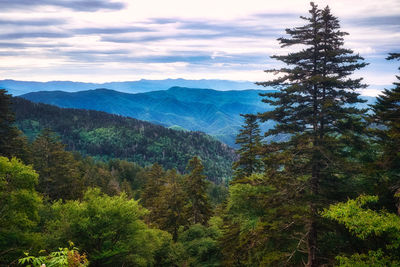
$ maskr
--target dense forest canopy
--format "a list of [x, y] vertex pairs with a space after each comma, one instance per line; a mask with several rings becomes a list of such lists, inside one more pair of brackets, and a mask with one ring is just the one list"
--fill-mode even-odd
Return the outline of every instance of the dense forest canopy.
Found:
[[[320, 8], [312, 2], [308, 15], [300, 18], [304, 25], [286, 30], [287, 36], [278, 39], [282, 47], [293, 47], [293, 52], [272, 57], [281, 62], [283, 67], [266, 71], [276, 73], [275, 79], [259, 84], [276, 87], [275, 91], [264, 94], [264, 101], [275, 108], [254, 114], [242, 114], [244, 122], [236, 139], [238, 158], [224, 145], [199, 133], [176, 131], [129, 118], [94, 111], [59, 108], [12, 97], [4, 90], [0, 90], [0, 265], [46, 266], [310, 266], [400, 266], [400, 75], [392, 88], [385, 89], [368, 111], [359, 106], [363, 101], [357, 92], [366, 87], [361, 78], [355, 80], [353, 74], [367, 65], [362, 57], [344, 46], [347, 33], [341, 31], [339, 21], [328, 7]], [[220, 182], [227, 177], [226, 167], [235, 158], [233, 178], [227, 186]], [[258, 125], [265, 121], [273, 121], [274, 127], [265, 132]], [[390, 53], [387, 59], [399, 63], [400, 53]], [[285, 136], [279, 140], [267, 138], [276, 135]]]

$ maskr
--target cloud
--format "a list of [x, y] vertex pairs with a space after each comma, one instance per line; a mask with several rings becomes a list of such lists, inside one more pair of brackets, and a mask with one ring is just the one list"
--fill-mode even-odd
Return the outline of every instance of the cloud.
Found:
[[113, 10], [119, 10], [124, 8], [125, 4], [119, 1], [101, 0], [0, 0], [0, 6], [4, 9], [27, 9], [46, 6], [62, 7], [76, 11], [96, 11], [104, 9]]
[[127, 33], [146, 32], [150, 32], [154, 31], [152, 30], [148, 27], [126, 26], [122, 27], [98, 27], [80, 28], [73, 30], [75, 33], [80, 34], [88, 34], [86, 35], [95, 34], [112, 34]]
[[57, 42], [55, 43], [31, 42], [0, 42], [0, 48], [16, 49], [35, 48], [53, 48], [58, 47], [56, 48], [65, 47], [70, 47], [70, 45], [65, 44]]
[[[249, 25], [242, 21], [212, 21], [192, 20], [173, 18], [155, 18], [149, 21], [151, 25], [159, 23], [164, 24], [173, 24], [167, 32], [161, 31], [152, 31], [152, 33], [139, 36], [115, 35], [102, 37], [102, 41], [108, 42], [123, 43], [146, 42], [150, 42], [168, 40], [205, 40], [225, 38], [277, 38], [282, 31], [283, 30], [271, 27], [269, 27], [263, 24]], [[144, 32], [151, 31], [147, 28], [139, 28], [138, 32]], [[107, 28], [103, 30], [107, 33]], [[126, 33], [129, 33], [128, 29], [126, 29]], [[118, 32], [123, 34], [123, 31]]]
[[72, 37], [73, 35], [69, 33], [63, 32], [55, 32], [43, 31], [40, 31], [36, 32], [22, 32], [4, 33], [0, 34], [0, 40], [21, 39], [42, 38], [65, 38]]
[[232, 54], [221, 52], [214, 52], [198, 50], [188, 51], [189, 50], [183, 51], [173, 50], [163, 54], [141, 55], [136, 55], [129, 50], [124, 49], [102, 50], [91, 49], [85, 50], [61, 50], [55, 49], [50, 51], [55, 54], [59, 54], [69, 58], [69, 60], [80, 62], [84, 61], [87, 62], [105, 62], [109, 63], [113, 62], [136, 63], [174, 63], [183, 62], [194, 65], [200, 65], [207, 66], [205, 65], [219, 64], [220, 66], [237, 65], [241, 65], [243, 69], [246, 64], [260, 64], [266, 61], [267, 58], [259, 55], [259, 54], [246, 53], [240, 54]]
[[0, 19], [0, 25], [5, 26], [40, 26], [59, 25], [66, 24], [67, 20], [66, 19], [54, 18], [49, 18], [45, 19]]
[[179, 18], [152, 18], [154, 19], [149, 19], [148, 23], [155, 24], [170, 24], [177, 23], [179, 20]]
[[248, 23], [246, 26], [246, 21], [242, 21], [216, 21], [212, 22], [200, 21], [181, 21], [178, 28], [192, 31], [208, 31], [213, 32], [217, 35], [228, 37], [273, 37], [278, 35], [282, 31], [279, 29], [273, 28], [259, 23], [250, 25]]
[[[251, 0], [245, 2], [225, 0], [218, 1], [212, 0], [194, 1], [172, 0], [168, 1], [150, 0], [142, 1], [120, 0], [0, 0], [0, 68], [4, 67], [0, 74], [6, 78], [23, 79], [28, 76], [40, 79], [64, 77], [87, 79], [114, 80], [126, 77], [150, 78], [154, 75], [158, 77], [210, 78], [210, 77], [258, 80], [265, 76], [263, 70], [280, 66], [279, 62], [269, 59], [269, 55], [291, 53], [297, 47], [279, 48], [278, 37], [287, 36], [284, 29], [300, 26], [306, 23], [298, 16], [303, 15], [307, 16], [308, 2], [288, 0], [273, 1]], [[345, 39], [345, 46], [364, 56], [370, 64], [364, 72], [358, 72], [372, 84], [381, 84], [386, 80], [392, 81], [398, 65], [388, 68], [388, 63], [384, 59], [388, 52], [398, 51], [400, 34], [400, 6], [398, 0], [379, 0], [383, 3], [378, 6], [374, 0], [354, 0], [358, 4], [349, 6], [345, 0], [332, 1], [316, 0], [320, 7], [330, 4], [334, 15], [338, 16], [342, 23], [342, 30], [350, 33]], [[81, 11], [88, 11], [84, 15]]]
[[354, 18], [346, 20], [344, 22], [351, 25], [361, 27], [371, 27], [382, 28], [386, 27], [387, 30], [399, 30], [400, 28], [400, 15], [392, 15], [390, 16], [375, 16], [358, 18]]

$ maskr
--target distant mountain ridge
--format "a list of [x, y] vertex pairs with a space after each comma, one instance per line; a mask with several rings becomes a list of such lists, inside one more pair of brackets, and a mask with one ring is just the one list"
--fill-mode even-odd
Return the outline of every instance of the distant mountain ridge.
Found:
[[[239, 114], [254, 114], [274, 109], [273, 107], [262, 102], [261, 93], [271, 92], [272, 90], [219, 91], [210, 89], [174, 87], [167, 90], [155, 91], [145, 93], [129, 94], [107, 89], [100, 89], [83, 91], [71, 93], [60, 91], [47, 91], [30, 93], [20, 96], [32, 101], [44, 103], [66, 108], [78, 108], [92, 110], [97, 110], [130, 117], [151, 122], [168, 127], [178, 127], [193, 131], [201, 131], [213, 136], [232, 147], [235, 147], [235, 138], [243, 123], [243, 119]], [[375, 101], [375, 97], [361, 97], [369, 102], [356, 105], [363, 109]], [[273, 122], [268, 122], [262, 125], [262, 129], [266, 130], [272, 127]]]
[[202, 131], [215, 137], [229, 145], [234, 146], [235, 137], [243, 122], [240, 114], [263, 112], [272, 108], [261, 101], [262, 97], [258, 94], [268, 92], [264, 90], [220, 91], [209, 89], [200, 89], [173, 87], [167, 90], [147, 92], [148, 93], [129, 94], [106, 89], [98, 89], [71, 93], [59, 91], [35, 92], [20, 96], [31, 101], [55, 105], [64, 108], [78, 108], [103, 111], [109, 113], [127, 116], [159, 124], [165, 126], [178, 126], [188, 130], [197, 131]]
[[194, 88], [211, 88], [222, 91], [231, 90], [262, 89], [262, 87], [254, 84], [253, 82], [245, 81], [215, 80], [207, 79], [196, 80], [176, 79], [152, 80], [143, 79], [136, 81], [110, 82], [104, 83], [87, 83], [83, 82], [61, 81], [38, 82], [32, 81], [20, 81], [8, 79], [9, 80], [0, 80], [0, 89], [5, 89], [12, 95], [17, 96], [31, 92], [46, 91], [57, 91], [74, 92], [86, 90], [91, 90], [101, 88], [106, 88], [117, 91], [129, 93], [139, 93], [160, 90], [166, 90], [172, 87], [176, 86]]

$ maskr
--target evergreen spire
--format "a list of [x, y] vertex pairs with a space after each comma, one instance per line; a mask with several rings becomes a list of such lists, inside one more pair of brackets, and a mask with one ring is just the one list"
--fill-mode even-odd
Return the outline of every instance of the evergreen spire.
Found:
[[240, 131], [236, 139], [236, 144], [239, 144], [241, 147], [236, 151], [240, 156], [239, 160], [233, 164], [234, 174], [236, 180], [249, 176], [253, 173], [261, 171], [262, 163], [260, 158], [261, 138], [260, 133], [260, 129], [257, 121], [258, 119], [257, 115], [250, 114], [241, 115], [245, 120], [243, 127]]
[[14, 121], [14, 114], [10, 111], [11, 99], [11, 95], [9, 95], [5, 89], [0, 89], [0, 148], [0, 155], [8, 157], [15, 156], [14, 150], [16, 150], [15, 141], [19, 134], [18, 129], [13, 125]]
[[199, 223], [203, 225], [207, 225], [208, 221], [212, 214], [211, 206], [208, 199], [206, 191], [207, 191], [207, 185], [206, 176], [203, 174], [204, 168], [200, 159], [196, 156], [189, 160], [187, 167], [187, 170], [190, 171], [188, 175], [186, 175], [186, 188], [187, 194], [190, 200], [190, 206], [189, 204], [190, 214], [190, 220], [193, 225]]
[[282, 154], [282, 150], [294, 156], [291, 160], [278, 156], [274, 159], [282, 158], [281, 164], [274, 163], [275, 171], [282, 173], [295, 179], [303, 179], [303, 199], [309, 208], [305, 226], [308, 260], [307, 266], [317, 266], [319, 262], [318, 255], [319, 211], [324, 208], [326, 204], [336, 200], [331, 198], [334, 182], [342, 175], [346, 156], [346, 145], [343, 140], [357, 140], [356, 136], [360, 134], [360, 115], [366, 111], [354, 108], [354, 104], [363, 102], [355, 90], [365, 88], [360, 79], [354, 79], [350, 77], [353, 72], [367, 65], [359, 55], [354, 54], [352, 50], [344, 48], [344, 36], [348, 34], [341, 31], [338, 19], [331, 14], [329, 7], [320, 10], [312, 1], [308, 17], [300, 17], [306, 22], [304, 26], [285, 30], [290, 38], [278, 38], [282, 47], [298, 45], [303, 47], [300, 51], [271, 57], [286, 64], [286, 67], [265, 71], [275, 73], [278, 77], [271, 81], [259, 83], [261, 85], [275, 87], [279, 91], [261, 95], [267, 97], [263, 101], [274, 106], [274, 110], [263, 113], [260, 117], [262, 121], [273, 120], [277, 123], [266, 135], [289, 134], [290, 140], [279, 145], [275, 150], [275, 154]]

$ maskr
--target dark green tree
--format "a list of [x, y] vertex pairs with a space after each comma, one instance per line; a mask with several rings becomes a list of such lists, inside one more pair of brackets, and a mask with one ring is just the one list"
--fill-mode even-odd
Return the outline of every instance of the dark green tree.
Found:
[[[366, 66], [362, 57], [354, 54], [352, 50], [344, 48], [344, 37], [347, 33], [341, 31], [338, 19], [331, 14], [329, 7], [318, 9], [317, 5], [312, 2], [308, 17], [301, 17], [307, 23], [303, 26], [285, 30], [291, 38], [278, 38], [282, 47], [299, 46], [303, 47], [300, 51], [271, 57], [288, 65], [280, 69], [266, 70], [279, 75], [276, 79], [258, 84], [276, 87], [277, 92], [263, 94], [266, 98], [262, 101], [275, 106], [274, 110], [261, 115], [262, 121], [272, 120], [276, 122], [276, 126], [265, 134], [270, 135], [282, 134], [290, 136], [290, 141], [280, 143], [274, 153], [278, 155], [290, 151], [291, 157], [289, 163], [283, 156], [279, 162], [272, 163], [276, 172], [280, 172], [293, 179], [303, 181], [297, 189], [302, 191], [303, 200], [309, 208], [305, 227], [308, 261], [306, 266], [318, 266], [320, 258], [318, 254], [321, 248], [317, 241], [321, 226], [319, 211], [329, 203], [339, 200], [346, 196], [339, 196], [336, 185], [341, 182], [339, 178], [345, 176], [349, 171], [345, 169], [355, 164], [350, 159], [351, 148], [361, 140], [360, 136], [362, 125], [360, 117], [365, 111], [356, 108], [355, 104], [363, 102], [355, 90], [367, 86], [361, 83], [362, 79], [354, 79], [349, 76], [356, 70]], [[276, 155], [275, 160], [280, 158]]]
[[7, 94], [7, 91], [3, 89], [0, 89], [0, 155], [3, 156], [10, 157], [14, 156], [20, 158], [26, 163], [30, 163], [29, 160], [30, 157], [28, 144], [26, 138], [22, 136], [20, 131], [14, 125], [14, 113], [10, 110], [11, 100], [11, 95]]
[[83, 189], [83, 184], [80, 176], [78, 163], [74, 158], [71, 152], [68, 152], [64, 150], [65, 145], [60, 142], [58, 137], [53, 132], [46, 128], [36, 139], [32, 144], [33, 160], [34, 169], [39, 172], [39, 178], [38, 191], [53, 200], [60, 199], [76, 199], [81, 196]]
[[188, 163], [187, 169], [190, 173], [186, 175], [185, 180], [186, 191], [190, 201], [190, 224], [199, 224], [206, 225], [208, 221], [212, 214], [211, 206], [208, 199], [207, 192], [207, 182], [206, 177], [203, 173], [204, 168], [201, 161], [198, 157], [193, 157]]
[[253, 173], [261, 171], [262, 166], [262, 162], [260, 158], [261, 141], [260, 130], [258, 123], [258, 116], [253, 114], [240, 114], [245, 120], [243, 127], [240, 131], [236, 139], [236, 144], [240, 145], [240, 147], [237, 151], [240, 157], [233, 165], [235, 179], [240, 179], [249, 176]]
[[96, 187], [101, 189], [105, 193], [109, 195], [114, 195], [118, 193], [114, 191], [111, 191], [108, 186], [110, 181], [114, 178], [108, 169], [107, 166], [104, 162], [96, 162], [93, 158], [89, 157], [83, 157], [76, 153], [74, 154], [75, 158], [79, 163], [78, 168], [82, 182], [84, 188], [89, 188]]
[[161, 189], [165, 182], [165, 172], [160, 164], [155, 163], [151, 167], [145, 174], [145, 179], [146, 183], [145, 183], [143, 191], [141, 195], [141, 202], [143, 206], [150, 210], [150, 214], [148, 215], [150, 223], [153, 219], [152, 218], [153, 212], [157, 207], [157, 199], [160, 193]]
[[178, 237], [178, 231], [181, 226], [185, 227], [189, 225], [189, 210], [187, 205], [188, 201], [188, 197], [184, 189], [182, 176], [178, 174], [176, 170], [172, 169], [167, 172], [165, 177], [164, 184], [161, 186], [160, 191], [154, 203], [155, 203], [151, 216], [152, 222], [161, 229], [167, 231], [172, 234], [174, 242]]
[[[386, 206], [389, 209], [393, 209], [396, 199], [393, 197], [396, 191], [400, 192], [400, 82], [398, 81], [393, 83], [395, 87], [391, 89], [385, 89], [382, 94], [377, 97], [377, 101], [372, 107], [373, 113], [370, 118], [373, 124], [372, 130], [375, 142], [381, 148], [381, 152], [377, 158], [375, 164], [374, 169], [379, 170], [375, 175], [386, 176], [380, 180], [380, 184], [384, 184], [386, 188], [386, 196], [380, 196], [392, 207]], [[400, 61], [400, 53], [391, 53], [387, 59], [392, 60], [396, 59]], [[400, 80], [400, 76], [396, 76], [398, 80]]]
[[18, 135], [17, 129], [13, 126], [14, 120], [14, 116], [9, 107], [11, 103], [11, 95], [8, 95], [6, 90], [0, 88], [0, 137], [1, 135], [0, 142], [0, 155], [9, 157], [13, 155], [13, 141]]

